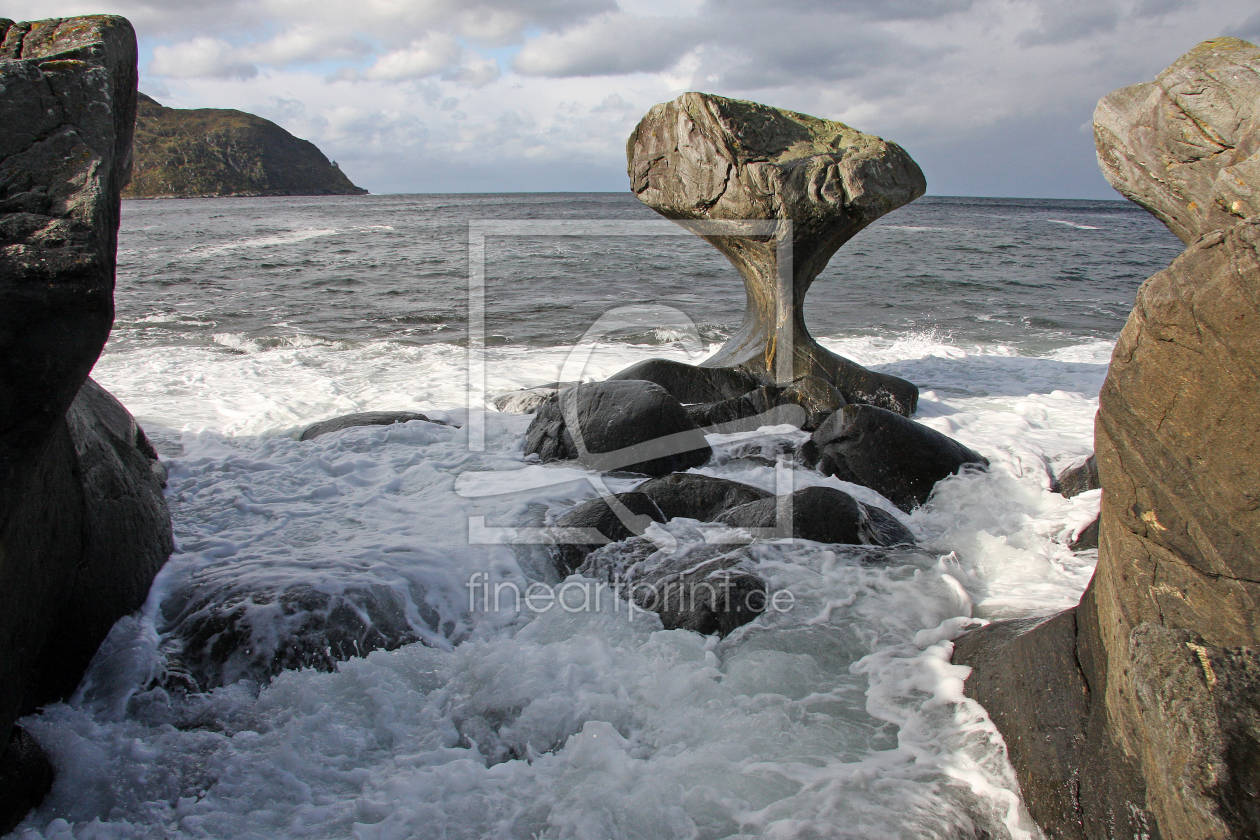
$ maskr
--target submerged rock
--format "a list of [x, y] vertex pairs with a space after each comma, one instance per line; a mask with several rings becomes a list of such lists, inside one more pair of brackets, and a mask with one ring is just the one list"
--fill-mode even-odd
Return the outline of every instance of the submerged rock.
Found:
[[703, 434], [689, 417], [681, 404], [659, 385], [647, 381], [628, 380], [583, 384], [564, 389], [537, 409], [527, 433], [525, 455], [538, 455], [543, 461], [574, 460], [591, 469], [602, 471], [623, 471], [658, 476], [703, 465], [712, 454]]
[[170, 690], [202, 692], [245, 679], [265, 682], [285, 670], [303, 668], [332, 671], [339, 662], [377, 650], [392, 650], [415, 641], [432, 641], [451, 628], [442, 628], [439, 613], [411, 593], [381, 582], [351, 580], [332, 592], [291, 580], [256, 580], [249, 564], [231, 564], [195, 573], [187, 583], [162, 603], [163, 654], [168, 662], [160, 682]]
[[1029, 810], [1048, 835], [1066, 838], [1161, 837], [1168, 840], [1260, 837], [1260, 554], [1260, 299], [1260, 219], [1247, 198], [1260, 188], [1260, 174], [1253, 165], [1260, 111], [1260, 48], [1230, 38], [1198, 45], [1150, 85], [1118, 91], [1103, 100], [1095, 117], [1100, 163], [1112, 183], [1162, 219], [1191, 246], [1166, 269], [1145, 281], [1113, 354], [1096, 421], [1096, 456], [1102, 488], [1098, 565], [1078, 608], [1030, 629], [995, 623], [959, 640], [955, 658], [974, 667], [965, 690], [986, 707], [1005, 738]]
[[[917, 388], [903, 379], [870, 371], [819, 346], [807, 330], [802, 307], [809, 286], [841, 245], [874, 220], [922, 195], [927, 187], [919, 167], [900, 147], [840, 123], [750, 102], [693, 92], [652, 108], [629, 137], [627, 151], [632, 191], [648, 206], [679, 223], [766, 221], [775, 233], [697, 229], [698, 233], [722, 252], [743, 275], [747, 297], [744, 323], [704, 368], [733, 368], [757, 376], [758, 384], [787, 384], [805, 375], [817, 376], [836, 386], [848, 402], [870, 403], [910, 415], [917, 404]], [[685, 402], [713, 402], [715, 397], [680, 398]], [[716, 398], [729, 399], [752, 389], [745, 388]]]
[[803, 461], [827, 475], [872, 488], [906, 511], [925, 503], [936, 483], [968, 465], [988, 466], [987, 459], [943, 434], [893, 412], [867, 405], [850, 405], [832, 414], [814, 433], [801, 451]]
[[666, 629], [686, 629], [706, 635], [725, 636], [760, 615], [767, 607], [767, 585], [755, 572], [753, 565], [742, 551], [720, 546], [705, 546], [672, 554], [661, 550], [647, 538], [637, 537], [602, 548], [589, 555], [578, 571], [585, 577], [605, 582], [620, 596], [634, 603], [639, 609], [656, 613]]
[[417, 420], [428, 422], [440, 422], [430, 420], [427, 416], [421, 413], [402, 411], [378, 411], [349, 414], [312, 424], [302, 431], [298, 440], [308, 441], [329, 433], [355, 427], [375, 425], [389, 425]]

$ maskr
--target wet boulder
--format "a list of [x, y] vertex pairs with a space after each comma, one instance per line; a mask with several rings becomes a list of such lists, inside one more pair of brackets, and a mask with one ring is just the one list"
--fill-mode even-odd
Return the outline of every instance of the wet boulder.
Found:
[[813, 431], [830, 415], [846, 404], [843, 395], [827, 381], [815, 376], [805, 376], [785, 387], [766, 385], [735, 398], [713, 403], [687, 406], [688, 415], [702, 428], [723, 433], [739, 431], [751, 431], [766, 425], [790, 424], [807, 431]]
[[666, 629], [686, 629], [706, 635], [725, 636], [760, 615], [767, 606], [767, 584], [755, 573], [755, 566], [742, 549], [702, 545], [673, 552], [659, 548], [647, 538], [636, 537], [598, 549], [587, 557], [578, 571], [585, 577], [607, 583], [614, 593], [641, 610], [657, 613]]
[[634, 364], [610, 377], [607, 381], [635, 380], [655, 382], [684, 404], [712, 403], [734, 398], [757, 388], [764, 383], [757, 377], [740, 369], [699, 367], [672, 360], [660, 359], [649, 359]]
[[439, 612], [402, 586], [351, 575], [330, 588], [293, 580], [285, 576], [272, 576], [253, 562], [214, 566], [197, 573], [161, 604], [162, 654], [167, 662], [159, 682], [170, 691], [203, 692], [244, 679], [266, 682], [284, 670], [306, 668], [333, 672], [338, 662], [379, 650], [391, 650], [416, 641], [431, 641], [453, 628], [442, 624]]
[[1052, 483], [1052, 489], [1067, 498], [1071, 498], [1091, 490], [1101, 488], [1096, 458], [1092, 453], [1085, 461], [1065, 469], [1059, 473]]
[[642, 534], [652, 522], [664, 522], [668, 519], [649, 495], [639, 492], [628, 492], [597, 498], [579, 505], [556, 519], [548, 531], [554, 543], [558, 570], [563, 576], [573, 572], [588, 554], [604, 545]]
[[926, 502], [936, 483], [969, 465], [988, 467], [987, 459], [943, 434], [891, 411], [867, 405], [850, 405], [831, 415], [802, 447], [801, 456], [807, 465], [846, 481], [872, 488], [906, 512]]
[[575, 460], [587, 468], [600, 471], [621, 471], [657, 476], [701, 466], [709, 460], [712, 452], [701, 431], [689, 417], [680, 402], [659, 385], [641, 379], [583, 384], [561, 390], [537, 409], [527, 433], [525, 455], [539, 455], [542, 461]]
[[0, 749], [0, 836], [5, 835], [17, 826], [29, 811], [38, 805], [52, 787], [55, 771], [47, 755], [35, 740], [20, 726], [13, 726], [5, 749]]
[[573, 382], [565, 382], [520, 389], [501, 393], [494, 396], [491, 400], [492, 405], [500, 412], [514, 414], [532, 414], [545, 402], [562, 388], [577, 384]]
[[354, 427], [378, 425], [389, 425], [416, 420], [435, 423], [422, 413], [403, 411], [377, 411], [345, 415], [312, 424], [303, 430], [299, 437], [300, 441], [308, 441], [330, 433]]
[[666, 521], [681, 517], [704, 521], [715, 521], [720, 514], [735, 507], [773, 496], [768, 492], [750, 485], [726, 479], [693, 473], [677, 473], [643, 482], [634, 491], [645, 496], [654, 502]]
[[858, 502], [850, 495], [832, 487], [809, 487], [781, 496], [773, 496], [739, 506], [719, 515], [715, 521], [735, 527], [762, 530], [761, 536], [773, 538], [790, 537], [837, 544], [860, 544], [886, 546], [915, 544], [914, 536], [891, 515], [875, 507]]

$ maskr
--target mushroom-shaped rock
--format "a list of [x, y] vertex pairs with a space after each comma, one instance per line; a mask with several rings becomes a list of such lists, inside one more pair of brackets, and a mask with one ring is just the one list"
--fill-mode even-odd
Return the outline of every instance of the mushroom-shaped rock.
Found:
[[1260, 107], [1260, 48], [1240, 39], [1224, 37], [1202, 42], [1149, 82], [1116, 90], [1099, 101], [1093, 120], [1100, 169], [1114, 188], [1154, 214], [1188, 245], [1205, 233], [1230, 226], [1241, 219], [1260, 214]]
[[841, 245], [876, 219], [924, 194], [926, 186], [921, 170], [901, 147], [839, 123], [759, 104], [693, 92], [652, 108], [632, 133], [627, 148], [632, 191], [656, 212], [681, 223], [762, 222], [764, 230], [694, 228], [733, 263], [744, 279], [748, 303], [741, 328], [704, 367], [738, 367], [768, 382], [784, 385], [805, 375], [818, 376], [835, 385], [849, 401], [871, 403], [909, 415], [917, 403], [917, 388], [903, 379], [873, 372], [820, 347], [806, 329], [802, 306], [809, 286]]

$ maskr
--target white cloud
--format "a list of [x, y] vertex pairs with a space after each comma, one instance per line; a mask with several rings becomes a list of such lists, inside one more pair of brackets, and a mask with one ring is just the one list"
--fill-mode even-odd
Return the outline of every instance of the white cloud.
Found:
[[155, 48], [148, 71], [157, 77], [176, 78], [233, 78], [248, 79], [257, 75], [258, 71], [254, 64], [243, 58], [241, 51], [221, 39], [206, 37], [199, 37], [169, 46], [160, 45]]
[[383, 54], [363, 74], [366, 79], [393, 81], [422, 78], [440, 73], [459, 63], [463, 50], [457, 40], [450, 35], [430, 34], [422, 38], [414, 40], [406, 47]]
[[233, 107], [262, 114], [319, 145], [355, 179], [374, 191], [486, 189], [624, 189], [624, 139], [646, 108], [691, 88], [756, 100], [847, 122], [901, 143], [921, 162], [934, 193], [1110, 196], [1095, 166], [1087, 125], [1097, 98], [1118, 87], [1148, 79], [1200, 40], [1224, 34], [1260, 37], [1254, 0], [647, 0], [222, 0], [9, 0], [5, 16], [27, 19], [91, 12], [123, 13], [135, 22], [145, 57], [141, 86], [174, 107]]

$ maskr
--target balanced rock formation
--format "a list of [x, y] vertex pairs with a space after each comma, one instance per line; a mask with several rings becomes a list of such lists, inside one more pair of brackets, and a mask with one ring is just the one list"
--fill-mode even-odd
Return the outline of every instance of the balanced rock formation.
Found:
[[[0, 790], [28, 792], [0, 802], [19, 811], [33, 803], [48, 771], [36, 745], [13, 729], [15, 719], [72, 692], [113, 622], [143, 605], [152, 578], [171, 551], [170, 523], [152, 448], [124, 408], [87, 377], [104, 345], [112, 323], [115, 256], [121, 190], [128, 177], [136, 92], [136, 42], [130, 23], [120, 17], [96, 16], [22, 23], [0, 19], [0, 305], [0, 746]], [[22, 817], [21, 812], [0, 812], [0, 833]]]
[[[806, 327], [802, 305], [810, 285], [837, 249], [872, 221], [922, 195], [927, 187], [921, 170], [900, 147], [840, 123], [754, 103], [694, 92], [651, 108], [628, 140], [627, 152], [632, 191], [657, 212], [681, 223], [702, 223], [694, 229], [732, 262], [744, 279], [748, 303], [741, 328], [704, 367], [737, 368], [758, 378], [758, 384], [787, 385], [803, 376], [816, 376], [835, 386], [848, 402], [871, 403], [909, 415], [916, 409], [917, 389], [904, 379], [872, 372], [819, 346]], [[705, 227], [705, 223], [765, 222], [774, 232]]]
[[252, 114], [230, 109], [176, 109], [164, 107], [148, 96], [139, 93], [134, 148], [134, 167], [130, 184], [122, 194], [126, 198], [233, 196], [360, 195], [368, 192], [356, 185], [312, 143], [294, 136], [273, 122]]
[[1102, 171], [1123, 192], [1147, 206], [1191, 246], [1167, 268], [1146, 281], [1114, 351], [1096, 422], [1096, 455], [1102, 490], [1099, 564], [1079, 607], [1037, 625], [995, 624], [959, 639], [954, 659], [974, 668], [966, 690], [987, 708], [1006, 740], [1029, 810], [1050, 836], [1069, 838], [1147, 837], [1168, 840], [1260, 837], [1260, 291], [1260, 208], [1246, 202], [1260, 187], [1254, 152], [1260, 107], [1260, 49], [1232, 38], [1202, 43], [1148, 85], [1124, 89], [1102, 99], [1095, 118]]

